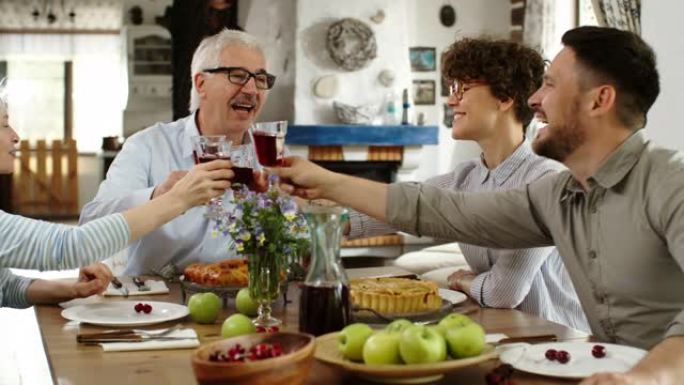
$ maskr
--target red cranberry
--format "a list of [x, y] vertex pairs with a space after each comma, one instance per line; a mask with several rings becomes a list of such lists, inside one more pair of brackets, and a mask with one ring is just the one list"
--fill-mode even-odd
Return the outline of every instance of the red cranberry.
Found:
[[489, 385], [499, 385], [503, 382], [504, 378], [500, 375], [492, 372], [493, 373], [488, 373], [485, 377], [486, 384]]
[[273, 326], [267, 329], [268, 332], [272, 332], [274, 333], [279, 331], [279, 328], [277, 326]]
[[266, 328], [261, 326], [257, 326], [256, 328], [256, 332], [258, 333], [262, 333], [266, 332]]
[[135, 309], [136, 313], [138, 313], [142, 311], [143, 311], [143, 309], [144, 305], [142, 303], [138, 303], [134, 306], [134, 311]]
[[558, 352], [554, 349], [549, 349], [545, 352], [545, 356], [548, 360], [553, 361], [557, 359], [558, 357]]
[[557, 361], [562, 364], [564, 364], [570, 361], [571, 357], [569, 353], [567, 351], [561, 350], [557, 352], [556, 357]]
[[606, 354], [605, 347], [601, 345], [595, 345], [592, 349], [592, 355], [596, 358], [601, 358], [605, 357]]
[[142, 310], [145, 314], [149, 314], [152, 310], [152, 306], [149, 304], [144, 304]]

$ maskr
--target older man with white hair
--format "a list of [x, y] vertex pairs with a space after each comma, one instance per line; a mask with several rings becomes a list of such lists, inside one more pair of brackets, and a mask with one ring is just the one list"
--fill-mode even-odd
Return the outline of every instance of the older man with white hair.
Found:
[[[201, 135], [224, 135], [234, 143], [249, 142], [248, 129], [260, 111], [276, 78], [266, 71], [266, 62], [263, 50], [256, 38], [242, 31], [224, 30], [218, 34], [204, 39], [194, 53], [191, 68], [193, 87], [191, 92], [190, 115], [170, 123], [158, 123], [130, 137], [112, 164], [94, 199], [83, 208], [79, 222], [84, 223], [114, 212], [120, 212], [163, 195], [194, 165], [192, 143], [192, 138]], [[229, 251], [224, 237], [211, 237], [211, 222], [204, 217], [207, 208], [199, 207], [193, 209], [128, 247], [126, 274], [165, 273], [172, 267], [181, 269], [193, 262], [229, 258], [234, 255]]]

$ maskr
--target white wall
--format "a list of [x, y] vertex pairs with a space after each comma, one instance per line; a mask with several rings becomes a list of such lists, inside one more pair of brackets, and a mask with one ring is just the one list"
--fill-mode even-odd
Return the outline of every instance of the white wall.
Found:
[[245, 19], [239, 23], [247, 32], [258, 37], [264, 46], [267, 59], [267, 70], [277, 76], [276, 85], [269, 93], [268, 99], [259, 117], [260, 121], [288, 120], [293, 122], [294, 114], [295, 66], [295, 41], [296, 11], [295, 0], [253, 0], [239, 2], [239, 15]]
[[[392, 69], [396, 75], [394, 89], [397, 94], [410, 85], [410, 75], [408, 55], [408, 41], [406, 4], [415, 0], [346, 0], [343, 6], [331, 6], [330, 2], [315, 0], [297, 0], [297, 25], [295, 58], [297, 65], [295, 80], [295, 120], [297, 124], [338, 123], [332, 108], [332, 100], [319, 99], [312, 95], [312, 87], [315, 81], [323, 75], [335, 74], [339, 80], [339, 92], [333, 99], [352, 105], [372, 104], [377, 106], [379, 111], [385, 97], [390, 90], [380, 85], [377, 79], [379, 73], [385, 69]], [[351, 72], [341, 69], [331, 60], [326, 48], [327, 29], [332, 23], [346, 17], [356, 18], [366, 23], [374, 32], [377, 45], [377, 57], [363, 69]], [[386, 16], [382, 23], [376, 24], [368, 19], [382, 9]]]
[[[507, 38], [510, 30], [510, 2], [499, 0], [463, 0], [446, 2], [442, 0], [409, 0], [407, 13], [411, 19], [407, 26], [410, 46], [419, 46], [436, 47], [438, 67], [436, 72], [416, 72], [412, 74], [414, 79], [434, 80], [436, 84], [437, 101], [435, 106], [416, 106], [416, 112], [424, 112], [427, 125], [439, 125], [439, 146], [434, 146], [438, 151], [431, 151], [429, 147], [425, 154], [436, 154], [436, 156], [424, 156], [416, 177], [421, 180], [451, 170], [455, 163], [471, 158], [479, 154], [479, 147], [472, 141], [454, 141], [451, 137], [451, 128], [443, 126], [443, 106], [447, 98], [440, 96], [440, 54], [458, 38], [469, 37], [478, 37], [484, 35], [501, 38]], [[455, 7], [457, 15], [456, 25], [447, 28], [441, 24], [438, 17], [440, 7], [448, 3]]]
[[683, 109], [684, 105], [682, 94], [684, 87], [684, 48], [680, 38], [682, 28], [681, 15], [684, 10], [684, 2], [677, 0], [642, 1], [642, 37], [652, 46], [656, 53], [660, 79], [661, 93], [648, 115], [647, 133], [656, 142], [667, 147], [684, 151], [684, 132], [679, 112]]

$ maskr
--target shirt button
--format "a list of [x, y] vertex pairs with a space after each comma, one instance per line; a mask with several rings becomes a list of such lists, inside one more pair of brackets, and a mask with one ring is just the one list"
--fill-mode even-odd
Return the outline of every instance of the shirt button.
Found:
[[596, 259], [597, 257], [597, 253], [595, 251], [591, 250], [590, 250], [588, 254], [589, 258], [592, 259]]
[[597, 293], [595, 294], [597, 301], [601, 304], [605, 304], [605, 303], [607, 299], [607, 295], [602, 293]]

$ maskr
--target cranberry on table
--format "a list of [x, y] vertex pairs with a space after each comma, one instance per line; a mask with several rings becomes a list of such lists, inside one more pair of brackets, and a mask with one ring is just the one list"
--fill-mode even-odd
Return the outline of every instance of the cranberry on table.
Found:
[[557, 359], [557, 354], [558, 352], [554, 349], [548, 349], [545, 353], [545, 357], [549, 360], [553, 361]]
[[556, 359], [559, 363], [564, 364], [570, 361], [571, 357], [571, 356], [567, 351], [561, 350], [556, 353]]
[[594, 345], [592, 349], [592, 355], [596, 358], [601, 358], [605, 357], [606, 353], [605, 347], [601, 345]]
[[511, 385], [514, 383], [510, 379], [513, 372], [513, 367], [508, 364], [502, 364], [495, 368], [485, 376], [485, 381], [487, 385]]

